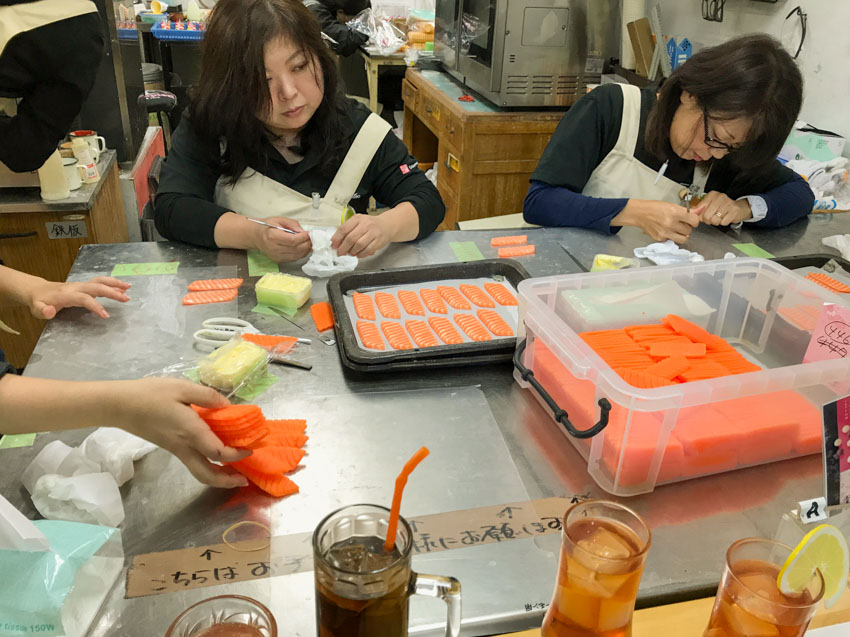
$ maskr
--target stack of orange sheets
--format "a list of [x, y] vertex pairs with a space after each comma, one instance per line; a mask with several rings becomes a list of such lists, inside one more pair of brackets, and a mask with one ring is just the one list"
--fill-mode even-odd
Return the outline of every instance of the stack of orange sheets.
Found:
[[224, 444], [231, 447], [253, 449], [252, 455], [231, 465], [261, 489], [276, 497], [297, 493], [300, 487], [284, 474], [295, 470], [305, 454], [303, 447], [307, 440], [305, 420], [267, 420], [259, 406], [253, 405], [232, 405], [222, 409], [210, 409], [192, 406]]

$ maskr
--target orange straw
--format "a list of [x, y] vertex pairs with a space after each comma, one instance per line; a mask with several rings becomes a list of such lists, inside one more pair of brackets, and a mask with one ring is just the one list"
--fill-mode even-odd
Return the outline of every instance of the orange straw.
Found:
[[387, 536], [384, 547], [386, 552], [391, 552], [394, 548], [401, 503], [402, 494], [407, 482], [408, 477], [421, 461], [431, 453], [428, 448], [423, 446], [409, 459], [396, 479], [395, 486], [388, 527]]

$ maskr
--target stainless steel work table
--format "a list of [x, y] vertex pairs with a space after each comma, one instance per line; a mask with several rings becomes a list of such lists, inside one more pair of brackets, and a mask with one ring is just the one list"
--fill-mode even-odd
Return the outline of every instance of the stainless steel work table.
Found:
[[[218, 543], [226, 527], [242, 519], [267, 520], [276, 535], [309, 532], [331, 509], [358, 501], [389, 503], [393, 477], [409, 454], [435, 432], [449, 430], [408, 484], [402, 511], [409, 517], [545, 497], [578, 494], [606, 496], [588, 477], [583, 460], [539, 403], [513, 381], [510, 364], [354, 377], [343, 372], [336, 350], [317, 341], [311, 346], [313, 371], [274, 369], [281, 380], [258, 398], [257, 403], [277, 417], [306, 417], [310, 439], [301, 493], [278, 501], [252, 490], [220, 491], [200, 486], [176, 459], [160, 450], [136, 463], [136, 476], [121, 489], [127, 516], [122, 528], [126, 559], [139, 554]], [[268, 333], [304, 335], [283, 320], [250, 312], [256, 302], [244, 252], [228, 250], [213, 251], [166, 242], [83, 246], [69, 278], [77, 279], [110, 272], [116, 263], [180, 261], [178, 275], [133, 277], [130, 304], [109, 303], [110, 319], [104, 322], [78, 310], [68, 310], [48, 325], [25, 372], [30, 376], [82, 380], [135, 378], [198, 355], [190, 336], [204, 318], [222, 315], [235, 303], [181, 309], [178, 295], [187, 281], [218, 276], [245, 276], [238, 300], [238, 315]], [[639, 604], [645, 607], [714, 593], [728, 544], [742, 536], [772, 536], [781, 515], [822, 490], [821, 457], [812, 456], [662, 487], [627, 501], [650, 523], [654, 538], [640, 589]], [[560, 537], [551, 535], [414, 556], [415, 570], [456, 576], [463, 583], [464, 635], [485, 635], [538, 626], [553, 589]], [[192, 602], [225, 592], [251, 595], [272, 607], [283, 635], [315, 636], [311, 571], [272, 578], [125, 600], [123, 584], [112, 591], [91, 635], [162, 635], [173, 617]], [[573, 229], [529, 230], [538, 253], [520, 260], [533, 277], [576, 272], [594, 246], [607, 253], [631, 254], [625, 233], [613, 238]], [[473, 241], [489, 257], [489, 237], [506, 232], [467, 231], [438, 233], [418, 243], [391, 246], [383, 254], [361, 262], [362, 270], [455, 261], [450, 242]], [[33, 447], [2, 451], [2, 493], [31, 518], [38, 515], [17, 478], [42, 445], [55, 439], [78, 444], [89, 431], [39, 435]], [[444, 608], [438, 600], [412, 598], [411, 634], [442, 635]], [[694, 242], [717, 250], [706, 257], [722, 255], [733, 241], [712, 228], [696, 232]], [[461, 421], [450, 414], [475, 404], [476, 395], [484, 397], [480, 417]], [[364, 448], [362, 438], [386, 432], [386, 448]], [[495, 425], [487, 439], [471, 441], [465, 432], [481, 430], [494, 419]], [[771, 252], [784, 253], [764, 233], [753, 239]], [[294, 320], [313, 331], [309, 313], [303, 307]], [[325, 297], [323, 281], [315, 282], [311, 303]], [[808, 228], [839, 230], [815, 217]], [[419, 433], [403, 435], [405, 423], [417, 423]], [[804, 231], [795, 243], [809, 246]], [[282, 271], [301, 272], [295, 266], [281, 266]]]

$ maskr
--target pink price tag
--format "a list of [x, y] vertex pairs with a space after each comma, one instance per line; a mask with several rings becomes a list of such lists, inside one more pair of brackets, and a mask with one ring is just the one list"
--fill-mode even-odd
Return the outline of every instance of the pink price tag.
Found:
[[815, 329], [803, 359], [804, 363], [828, 360], [846, 359], [850, 350], [850, 309], [836, 304], [824, 304]]

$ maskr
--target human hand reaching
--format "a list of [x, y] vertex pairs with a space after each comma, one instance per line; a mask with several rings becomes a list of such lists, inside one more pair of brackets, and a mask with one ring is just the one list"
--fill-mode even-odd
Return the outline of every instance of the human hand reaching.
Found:
[[99, 297], [108, 298], [121, 302], [127, 302], [130, 298], [126, 293], [132, 284], [110, 277], [94, 277], [86, 282], [67, 282], [63, 283], [48, 281], [41, 279], [27, 291], [28, 303], [31, 313], [38, 319], [53, 319], [60, 310], [70, 307], [83, 307], [102, 318], [108, 318], [109, 314], [95, 299]]
[[268, 223], [273, 224], [296, 231], [296, 235], [264, 226], [256, 225], [258, 249], [274, 261], [278, 263], [296, 261], [308, 255], [312, 249], [309, 233], [303, 229], [297, 221], [286, 217], [270, 217], [262, 220]]

